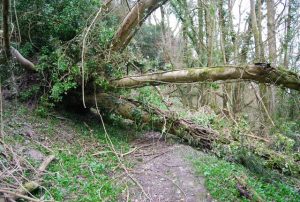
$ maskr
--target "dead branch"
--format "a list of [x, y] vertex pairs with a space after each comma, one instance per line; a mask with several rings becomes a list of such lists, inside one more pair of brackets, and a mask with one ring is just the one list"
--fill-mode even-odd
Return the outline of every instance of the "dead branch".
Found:
[[[24, 198], [25, 195], [32, 192], [37, 189], [40, 185], [40, 183], [42, 180], [42, 176], [44, 173], [49, 164], [55, 159], [55, 157], [54, 155], [50, 155], [45, 159], [39, 167], [37, 171], [36, 178], [35, 176], [36, 180], [31, 181], [27, 182], [22, 185], [10, 195], [13, 195], [10, 197], [12, 200], [16, 200], [20, 198]], [[31, 202], [32, 198], [31, 198], [27, 200], [30, 200]], [[41, 200], [37, 200], [35, 201], [39, 201]]]
[[23, 56], [18, 50], [12, 47], [9, 49], [11, 50], [11, 54], [14, 60], [15, 60], [23, 67], [27, 70], [33, 72], [37, 71], [34, 64]]
[[[23, 194], [21, 194], [17, 192], [12, 191], [4, 189], [0, 189], [0, 193], [3, 193], [8, 194], [14, 196], [12, 197], [18, 199], [22, 198], [30, 201], [37, 202], [41, 202], [41, 200], [35, 199], [31, 197], [29, 197]], [[15, 200], [10, 198], [10, 199], [7, 200], [15, 201]]]
[[255, 190], [248, 185], [247, 184], [245, 180], [246, 178], [247, 180], [247, 176], [243, 176], [239, 177], [238, 176], [234, 176], [237, 181], [237, 183], [236, 187], [242, 196], [247, 197], [245, 198], [252, 200], [250, 201], [260, 202], [264, 201], [258, 194]]

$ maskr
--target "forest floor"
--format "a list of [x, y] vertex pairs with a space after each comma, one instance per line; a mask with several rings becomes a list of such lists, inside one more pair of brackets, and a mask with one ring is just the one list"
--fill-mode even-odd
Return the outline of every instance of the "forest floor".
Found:
[[[55, 160], [51, 162], [44, 173], [40, 177], [40, 188], [34, 192], [26, 195], [36, 201], [122, 201], [151, 201], [155, 202], [162, 201], [181, 201], [190, 202], [213, 201], [249, 201], [254, 200], [253, 195], [257, 196], [264, 201], [300, 201], [300, 195], [288, 184], [275, 180], [271, 183], [264, 180], [261, 176], [251, 173], [241, 165], [221, 160], [211, 155], [196, 150], [189, 146], [177, 143], [172, 140], [165, 140], [160, 133], [139, 131], [134, 125], [123, 125], [117, 121], [113, 122], [106, 121], [106, 128], [115, 150], [120, 158], [113, 151], [98, 115], [90, 113], [82, 115], [61, 111], [46, 111], [42, 108], [34, 108], [18, 103], [13, 103], [4, 102], [3, 124], [4, 136], [0, 145], [0, 201], [12, 195], [2, 194], [6, 191], [16, 192], [18, 188], [22, 187], [26, 181], [35, 180], [38, 175], [38, 168], [48, 155], [55, 155]], [[240, 188], [238, 179], [242, 178], [247, 183], [245, 187]]]

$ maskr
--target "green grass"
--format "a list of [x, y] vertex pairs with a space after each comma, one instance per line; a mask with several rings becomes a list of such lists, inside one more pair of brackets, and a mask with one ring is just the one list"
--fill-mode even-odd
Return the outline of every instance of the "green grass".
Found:
[[[80, 120], [75, 122], [75, 126], [74, 127], [80, 135], [72, 145], [63, 145], [57, 144], [55, 149], [58, 160], [55, 164], [52, 164], [49, 168], [50, 173], [45, 178], [45, 184], [52, 196], [57, 201], [116, 201], [118, 197], [124, 188], [121, 184], [116, 183], [120, 179], [113, 180], [112, 175], [122, 172], [119, 167], [119, 163], [115, 155], [109, 152], [98, 156], [93, 156], [92, 154], [102, 151], [110, 151], [105, 138], [105, 134], [99, 123], [93, 122], [89, 123], [89, 128], [85, 126]], [[127, 136], [121, 129], [108, 127], [108, 132], [117, 151], [122, 152], [128, 151], [129, 147], [125, 137]]]
[[[99, 117], [88, 114], [82, 116], [70, 113], [58, 112], [52, 112], [53, 116], [40, 117], [32, 110], [28, 110], [21, 105], [19, 108], [6, 109], [5, 115], [12, 124], [6, 129], [10, 133], [4, 138], [7, 144], [19, 146], [22, 145], [29, 149], [30, 148], [38, 150], [46, 156], [50, 154], [45, 148], [24, 136], [24, 124], [31, 126], [31, 130], [34, 131], [34, 139], [49, 147], [54, 153], [56, 160], [51, 162], [46, 172], [43, 177], [43, 188], [36, 193], [36, 196], [45, 200], [66, 201], [116, 201], [125, 188], [125, 184], [119, 183], [121, 178], [114, 178], [123, 172], [120, 168], [119, 162], [114, 154], [106, 151], [110, 151], [102, 125], [99, 120]], [[123, 129], [116, 126], [109, 126], [107, 123], [106, 127], [115, 148], [120, 153], [126, 153], [129, 149], [128, 139], [132, 137], [132, 131]], [[41, 164], [26, 156], [23, 156], [36, 168]], [[93, 156], [93, 153], [104, 151], [102, 155]], [[30, 179], [33, 177], [30, 170], [26, 176]], [[65, 119], [59, 119], [54, 117], [64, 117]], [[127, 166], [130, 164], [125, 162]]]
[[228, 162], [209, 155], [204, 155], [192, 159], [193, 166], [197, 174], [205, 177], [205, 185], [208, 190], [213, 198], [222, 201], [249, 201], [249, 200], [241, 196], [237, 188], [238, 181], [236, 177], [247, 176], [245, 180], [247, 187], [256, 192], [259, 197], [264, 201], [289, 202], [296, 202], [300, 201], [300, 194], [290, 186], [278, 180], [273, 180], [271, 183], [266, 181], [271, 181], [261, 176], [258, 176], [250, 172], [245, 168], [238, 164]]

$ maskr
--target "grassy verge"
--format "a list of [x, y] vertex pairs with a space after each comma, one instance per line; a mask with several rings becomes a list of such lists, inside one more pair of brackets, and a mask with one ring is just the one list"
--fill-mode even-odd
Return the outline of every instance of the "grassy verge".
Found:
[[[45, 156], [50, 154], [54, 154], [56, 158], [49, 166], [43, 178], [43, 187], [34, 194], [39, 198], [44, 200], [67, 201], [116, 201], [125, 188], [121, 181], [124, 176], [118, 177], [122, 172], [118, 160], [111, 151], [108, 145], [103, 128], [97, 117], [87, 118], [90, 114], [81, 117], [73, 114], [53, 114], [43, 118], [37, 115], [25, 107], [21, 106], [16, 109], [11, 109], [7, 108], [5, 116], [7, 124], [5, 130], [6, 130], [5, 143], [11, 146], [17, 154], [28, 161], [36, 169], [42, 161], [38, 161], [25, 154], [29, 150], [34, 150], [41, 153]], [[131, 135], [132, 131], [126, 131], [116, 126], [107, 126], [107, 130], [118, 153], [124, 153], [129, 150], [128, 139]], [[25, 174], [27, 179], [32, 179], [34, 173], [31, 167], [24, 165]], [[11, 181], [12, 185], [15, 182]], [[98, 153], [98, 155], [93, 154]]]
[[[237, 164], [228, 162], [209, 155], [203, 155], [192, 159], [193, 166], [197, 174], [205, 177], [205, 185], [213, 198], [220, 201], [260, 201], [258, 200], [267, 201], [285, 202], [289, 201], [294, 202], [300, 201], [300, 194], [290, 186], [278, 180], [267, 179], [261, 176], [258, 176], [250, 172], [242, 166]], [[239, 179], [243, 179], [244, 183], [245, 183], [247, 192], [252, 196], [252, 200], [250, 200], [245, 197], [241, 195], [237, 187], [240, 181]]]

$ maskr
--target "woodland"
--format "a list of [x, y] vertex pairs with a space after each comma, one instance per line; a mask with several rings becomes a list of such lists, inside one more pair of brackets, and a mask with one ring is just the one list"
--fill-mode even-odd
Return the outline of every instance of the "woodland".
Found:
[[[118, 0], [1, 0], [0, 57], [1, 132], [0, 141], [0, 201], [212, 201], [300, 201], [300, 6], [299, 1], [293, 0]], [[145, 187], [144, 174], [134, 171], [136, 162], [132, 162], [132, 155], [139, 155], [149, 145], [133, 144], [137, 139], [150, 138], [142, 134], [158, 134], [160, 146], [152, 144], [151, 149], [161, 153], [152, 158], [162, 165], [158, 159], [166, 153], [163, 149], [172, 148], [172, 153], [178, 145], [180, 153], [194, 153], [188, 157], [196, 174], [205, 178], [206, 195], [213, 199], [189, 198], [189, 190], [181, 184], [172, 183], [182, 194], [183, 200], [156, 199]], [[45, 152], [41, 159], [35, 160], [28, 158], [28, 150], [36, 154]], [[170, 157], [177, 159], [173, 161], [182, 163], [177, 154]], [[136, 192], [141, 192], [144, 198], [135, 198]]]

